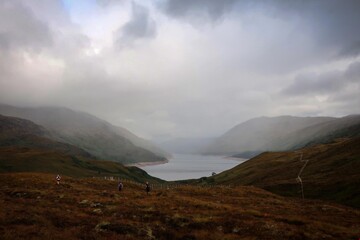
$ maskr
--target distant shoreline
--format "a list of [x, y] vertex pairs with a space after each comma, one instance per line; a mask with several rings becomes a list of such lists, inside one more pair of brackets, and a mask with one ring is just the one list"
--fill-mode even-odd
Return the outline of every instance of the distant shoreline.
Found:
[[159, 165], [168, 163], [170, 161], [167, 159], [163, 161], [146, 162], [141, 162], [125, 165], [128, 166], [143, 167], [148, 166]]

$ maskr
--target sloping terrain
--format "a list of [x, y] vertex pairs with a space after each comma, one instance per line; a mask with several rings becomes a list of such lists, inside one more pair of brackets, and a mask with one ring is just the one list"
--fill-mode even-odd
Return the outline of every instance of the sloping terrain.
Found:
[[282, 151], [291, 150], [319, 143], [326, 143], [340, 137], [351, 137], [360, 136], [360, 115], [352, 115], [342, 118], [318, 117], [295, 117], [289, 116], [271, 117], [265, 117], [252, 119], [236, 126], [210, 144], [204, 154], [214, 154], [233, 155], [241, 157], [251, 156], [255, 156], [262, 152], [269, 151]]
[[[304, 186], [304, 191], [305, 197], [330, 200], [356, 207], [360, 207], [360, 138], [354, 138], [352, 139], [341, 139], [335, 142], [327, 144], [321, 144], [301, 149], [297, 151], [283, 152], [269, 152], [263, 153], [239, 165], [234, 168], [223, 172], [215, 176], [200, 180], [198, 182], [221, 184], [236, 184], [257, 186], [282, 195], [301, 197], [300, 185], [297, 179], [298, 173], [304, 164], [304, 160], [309, 160], [301, 176]], [[299, 161], [303, 153], [303, 161]]]
[[75, 111], [65, 108], [53, 107], [31, 108], [21, 108], [5, 105], [0, 105], [0, 114], [17, 117], [30, 120], [46, 128], [50, 134], [47, 136], [55, 140], [74, 145], [84, 150], [101, 159], [105, 159], [125, 163], [147, 162], [160, 161], [165, 161], [169, 155], [151, 143], [134, 135], [130, 132], [123, 128], [116, 127], [107, 122], [89, 114]]
[[124, 128], [115, 126], [111, 126], [112, 130], [113, 131], [126, 138], [130, 140], [134, 145], [145, 149], [152, 152], [161, 157], [171, 158], [171, 154], [153, 143], [153, 142], [146, 140], [137, 136], [128, 130]]
[[[57, 151], [60, 153], [77, 156], [85, 157], [91, 159], [95, 159], [95, 157], [83, 150], [69, 144], [58, 142], [48, 138], [49, 133], [46, 129], [28, 120], [13, 117], [9, 117], [0, 115], [0, 146], [2, 150], [6, 149], [17, 148], [21, 148], [22, 153], [26, 149], [30, 150], [31, 148], [41, 150], [39, 149], [46, 150]], [[2, 157], [5, 156], [3, 152]]]
[[122, 192], [117, 191], [117, 182], [101, 179], [76, 179], [64, 177], [60, 185], [55, 184], [54, 175], [44, 174], [22, 173], [20, 174], [0, 174], [0, 201], [3, 206], [0, 211], [0, 235], [2, 239], [155, 239], [343, 239], [357, 239], [360, 234], [360, 211], [352, 208], [321, 201], [301, 200], [282, 197], [254, 187], [242, 187], [230, 188], [224, 187], [202, 188], [194, 186], [181, 186], [177, 188], [153, 189], [147, 196], [143, 187], [132, 183], [124, 182], [124, 188]]
[[63, 174], [76, 177], [95, 176], [117, 176], [138, 181], [152, 181], [159, 182], [159, 179], [151, 177], [144, 171], [135, 167], [125, 167], [119, 163], [108, 161], [103, 161], [97, 160], [94, 156], [79, 148], [65, 143], [57, 142], [46, 137], [47, 131], [42, 127], [27, 120], [11, 117], [0, 116], [0, 172], [47, 172]]
[[309, 146], [320, 143], [328, 143], [332, 141], [337, 138], [354, 137], [360, 136], [360, 115], [351, 115], [341, 118], [337, 119], [333, 121], [329, 121], [318, 124], [313, 125], [297, 131], [292, 133], [288, 135], [280, 141], [281, 143], [277, 143], [277, 147], [274, 143], [271, 148], [281, 150], [288, 150], [300, 148], [305, 146]]
[[136, 167], [126, 167], [117, 162], [95, 160], [83, 156], [75, 155], [70, 155], [57, 150], [32, 148], [10, 147], [0, 147], [0, 172], [42, 172], [58, 174], [76, 177], [93, 177], [114, 176], [129, 179], [140, 182], [148, 181], [153, 182], [161, 182], [162, 180], [152, 177], [142, 170]]
[[321, 123], [334, 120], [334, 118], [324, 117], [318, 117], [314, 118], [308, 117], [278, 116], [280, 117], [263, 117], [251, 119], [232, 128], [222, 136], [216, 139], [213, 143], [209, 145], [205, 153], [212, 154], [234, 154], [242, 152], [251, 152], [264, 151], [268, 150], [270, 143], [274, 143], [291, 133], [315, 124]]

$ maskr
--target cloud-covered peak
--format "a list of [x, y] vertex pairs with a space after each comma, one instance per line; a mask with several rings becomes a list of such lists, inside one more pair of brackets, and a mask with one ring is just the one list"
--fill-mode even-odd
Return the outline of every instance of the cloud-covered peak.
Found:
[[122, 126], [143, 137], [203, 137], [219, 135], [238, 123], [257, 116], [293, 115], [306, 116], [328, 115], [339, 116], [358, 113], [360, 106], [360, 55], [360, 27], [360, 0], [328, 0], [296, 1], [274, 0], [203, 0], [121, 1], [111, 0], [81, 1], [59, 0], [49, 1], [27, 0], [5, 0], [0, 2], [0, 103], [21, 106], [62, 106], [91, 113], [114, 124]]

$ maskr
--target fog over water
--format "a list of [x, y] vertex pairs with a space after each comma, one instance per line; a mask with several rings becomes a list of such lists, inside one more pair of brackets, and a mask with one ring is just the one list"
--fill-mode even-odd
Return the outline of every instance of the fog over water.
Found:
[[168, 163], [164, 164], [148, 166], [140, 167], [144, 170], [151, 175], [168, 181], [175, 180], [194, 179], [203, 177], [207, 177], [211, 176], [213, 172], [218, 173], [234, 167], [243, 162], [247, 159], [235, 158], [227, 158], [224, 156], [204, 155], [188, 154], [173, 154], [173, 156]]

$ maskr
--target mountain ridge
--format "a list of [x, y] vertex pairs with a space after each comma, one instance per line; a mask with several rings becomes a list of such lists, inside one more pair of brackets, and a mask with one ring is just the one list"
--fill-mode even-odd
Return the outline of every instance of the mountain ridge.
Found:
[[[79, 147], [87, 151], [101, 159], [106, 159], [126, 163], [165, 161], [169, 155], [152, 144], [136, 136], [129, 131], [119, 127], [114, 126], [106, 121], [90, 114], [62, 107], [49, 107], [27, 108], [16, 107], [1, 104], [0, 107], [0, 114], [18, 117], [30, 120], [46, 128], [49, 132], [51, 138], [55, 140], [71, 144]], [[142, 146], [137, 146], [130, 140], [132, 140]], [[126, 132], [126, 137], [120, 134]], [[156, 151], [156, 153], [152, 152], [151, 150]]]
[[78, 177], [107, 176], [116, 176], [142, 182], [146, 181], [155, 182], [162, 182], [162, 180], [152, 177], [142, 170], [135, 167], [126, 167], [119, 163], [108, 161], [104, 159], [99, 160], [94, 156], [80, 148], [70, 144], [56, 141], [47, 137], [47, 133], [46, 129], [28, 120], [0, 115], [0, 173], [11, 172], [43, 172]]
[[[328, 141], [332, 141], [331, 135], [334, 130], [340, 131], [346, 128], [360, 123], [360, 115], [356, 115], [346, 116], [342, 118], [324, 117], [297, 117], [286, 115], [275, 117], [261, 117], [248, 120], [235, 126], [209, 144], [203, 154], [234, 155], [244, 153], [260, 153], [264, 151], [272, 151], [289, 150], [305, 146], [317, 138], [316, 143], [321, 143], [323, 138], [329, 138]], [[350, 135], [338, 133], [336, 137], [346, 137]], [[321, 131], [322, 132], [315, 136], [312, 132]], [[307, 129], [310, 129], [307, 135], [303, 132]], [[304, 135], [300, 141], [298, 135]], [[329, 126], [326, 128], [321, 126], [323, 125]], [[356, 134], [360, 135], [360, 131]]]

